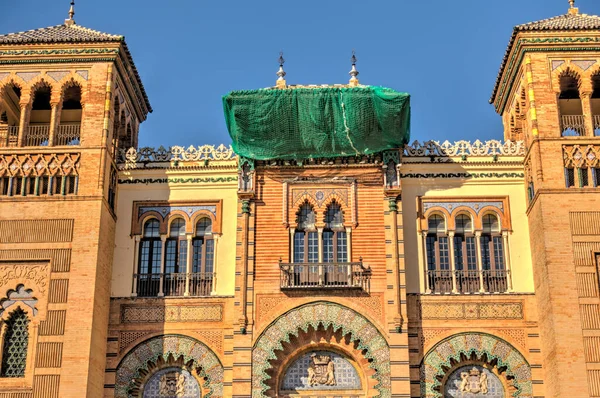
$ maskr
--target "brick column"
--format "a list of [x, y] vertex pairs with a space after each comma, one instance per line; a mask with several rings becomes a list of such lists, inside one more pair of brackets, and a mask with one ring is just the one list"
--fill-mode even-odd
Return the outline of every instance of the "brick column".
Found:
[[49, 133], [48, 146], [54, 146], [55, 144], [55, 139], [57, 128], [59, 116], [58, 115], [59, 111], [58, 106], [59, 108], [60, 103], [52, 103], [51, 106], [51, 116], [50, 120]]
[[18, 142], [18, 146], [23, 147], [25, 143], [26, 132], [28, 127], [28, 116], [27, 118], [29, 108], [28, 103], [20, 103], [20, 118], [19, 125]]

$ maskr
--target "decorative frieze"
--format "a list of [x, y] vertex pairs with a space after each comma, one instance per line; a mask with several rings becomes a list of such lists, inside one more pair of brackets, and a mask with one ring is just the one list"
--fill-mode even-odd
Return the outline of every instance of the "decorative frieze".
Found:
[[138, 217], [140, 218], [146, 213], [154, 211], [162, 215], [163, 217], [174, 211], [181, 211], [191, 216], [195, 213], [201, 210], [207, 211], [211, 213], [216, 217], [217, 215], [217, 205], [183, 206], [166, 206], [140, 206], [138, 209]]
[[58, 175], [61, 176], [74, 176], [79, 174], [80, 157], [80, 153], [52, 153], [50, 154], [0, 154], [0, 177], [19, 177], [52, 176]]
[[422, 319], [426, 320], [455, 319], [467, 319], [471, 320], [482, 319], [506, 320], [507, 319], [523, 319], [523, 304], [519, 302], [492, 303], [454, 302], [449, 302], [445, 303], [422, 303], [420, 310]]
[[565, 167], [583, 168], [592, 167], [600, 167], [600, 147], [593, 145], [563, 145], [563, 158]]
[[205, 145], [197, 147], [191, 146], [185, 148], [182, 146], [175, 146], [167, 148], [161, 146], [157, 149], [149, 147], [145, 147], [138, 150], [134, 148], [130, 148], [126, 151], [120, 150], [118, 161], [124, 163], [126, 168], [137, 168], [136, 164], [140, 163], [144, 164], [149, 163], [159, 163], [181, 161], [221, 161], [234, 159], [236, 156], [231, 146], [226, 147], [222, 144], [216, 147], [211, 145]]
[[453, 202], [438, 201], [434, 202], [423, 202], [423, 208], [424, 212], [432, 208], [442, 208], [446, 209], [450, 214], [455, 209], [459, 207], [466, 207], [472, 209], [477, 215], [484, 207], [492, 207], [497, 209], [502, 214], [504, 210], [504, 206], [503, 202], [499, 201], [494, 201], [460, 202]]
[[499, 156], [525, 156], [525, 146], [523, 141], [507, 141], [503, 143], [497, 140], [491, 140], [483, 142], [479, 140], [472, 142], [462, 140], [451, 143], [445, 140], [441, 145], [439, 141], [427, 141], [422, 143], [415, 141], [411, 144], [404, 147], [403, 154], [403, 158], [410, 157], [461, 157], [465, 156], [470, 157]]
[[173, 322], [218, 322], [222, 320], [223, 316], [223, 305], [217, 305], [178, 306], [163, 306], [165, 307], [151, 306], [123, 305], [121, 308], [121, 323], [150, 323]]

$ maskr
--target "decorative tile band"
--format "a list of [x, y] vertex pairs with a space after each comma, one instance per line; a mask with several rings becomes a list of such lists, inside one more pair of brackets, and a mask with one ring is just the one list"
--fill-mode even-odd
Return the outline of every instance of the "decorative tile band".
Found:
[[197, 184], [226, 183], [237, 182], [238, 178], [237, 176], [231, 176], [227, 177], [202, 177], [192, 178], [194, 177], [186, 178], [152, 178], [136, 179], [119, 179], [118, 182], [120, 184], [152, 184], [156, 183], [165, 184], [182, 184], [186, 183]]
[[167, 148], [161, 146], [157, 149], [149, 147], [145, 147], [138, 150], [131, 148], [127, 150], [121, 150], [118, 157], [118, 161], [125, 163], [134, 169], [136, 163], [154, 163], [178, 161], [199, 161], [208, 160], [212, 161], [229, 160], [233, 159], [237, 156], [233, 151], [231, 146], [227, 147], [222, 144], [216, 147], [211, 145], [205, 145], [197, 147], [191, 146], [185, 148], [182, 146], [175, 146]]
[[402, 173], [399, 178], [453, 178], [468, 179], [503, 178], [523, 178], [525, 177], [524, 173], [518, 173], [514, 172], [510, 173], [498, 173], [493, 172], [489, 173]]
[[448, 210], [451, 213], [453, 209], [460, 207], [467, 207], [475, 211], [477, 215], [483, 208], [491, 206], [496, 208], [503, 212], [503, 202], [497, 201], [492, 202], [427, 202], [423, 203], [423, 207], [424, 211], [428, 210], [435, 207], [441, 207]]
[[121, 308], [121, 323], [150, 323], [173, 322], [196, 322], [200, 321], [207, 322], [217, 322], [222, 320], [223, 316], [223, 309], [222, 305], [184, 306], [164, 306], [166, 307], [150, 306], [124, 305]]
[[213, 205], [203, 205], [199, 206], [150, 206], [146, 207], [142, 206], [138, 209], [138, 218], [147, 212], [154, 211], [162, 215], [163, 217], [173, 211], [181, 211], [191, 216], [193, 214], [200, 210], [205, 210], [211, 212], [216, 218], [217, 207]]

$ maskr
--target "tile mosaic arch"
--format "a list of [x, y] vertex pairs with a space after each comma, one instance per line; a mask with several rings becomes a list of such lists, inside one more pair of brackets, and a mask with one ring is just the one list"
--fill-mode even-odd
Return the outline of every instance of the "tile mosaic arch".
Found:
[[528, 363], [521, 353], [507, 342], [495, 336], [481, 333], [465, 333], [448, 337], [436, 345], [425, 355], [421, 367], [421, 396], [429, 398], [443, 398], [443, 394], [435, 389], [440, 386], [440, 381], [445, 374], [444, 368], [452, 368], [451, 360], [460, 362], [461, 353], [468, 357], [474, 352], [479, 358], [485, 354], [489, 360], [497, 359], [497, 367], [507, 367], [506, 375], [514, 378], [513, 385], [516, 390], [511, 396], [516, 397], [533, 397], [531, 377], [531, 369]]
[[209, 387], [209, 392], [202, 398], [223, 398], [223, 367], [217, 356], [204, 344], [190, 337], [179, 335], [165, 335], [155, 337], [145, 341], [134, 348], [124, 357], [117, 368], [115, 388], [115, 398], [133, 398], [128, 392], [132, 387], [132, 381], [140, 377], [141, 373], [148, 371], [148, 363], [154, 363], [160, 356], [166, 361], [171, 353], [175, 358], [183, 355], [185, 363], [193, 359], [193, 368], [199, 367], [202, 369], [200, 378], [207, 377], [205, 387]]
[[344, 335], [350, 334], [352, 340], [360, 342], [358, 349], [366, 351], [365, 357], [371, 359], [370, 367], [376, 371], [375, 377], [378, 381], [376, 388], [379, 392], [379, 398], [391, 398], [390, 361], [390, 351], [386, 340], [372, 323], [363, 316], [353, 310], [338, 304], [327, 302], [315, 302], [295, 308], [284, 314], [272, 323], [262, 334], [255, 343], [252, 355], [252, 398], [265, 397], [265, 392], [268, 388], [266, 381], [269, 377], [266, 372], [270, 367], [270, 360], [276, 359], [275, 350], [283, 350], [282, 342], [289, 342], [291, 336], [298, 336], [300, 330], [307, 332], [310, 325], [316, 329], [320, 324], [326, 328], [331, 326], [336, 330], [341, 328]]

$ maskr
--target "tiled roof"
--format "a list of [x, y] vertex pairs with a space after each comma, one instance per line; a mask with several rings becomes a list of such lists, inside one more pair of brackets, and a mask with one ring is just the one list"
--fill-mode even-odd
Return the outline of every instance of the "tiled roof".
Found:
[[149, 112], [153, 112], [139, 74], [126, 44], [124, 36], [120, 35], [113, 35], [97, 31], [75, 24], [68, 25], [63, 24], [54, 26], [22, 32], [0, 35], [0, 44], [29, 44], [52, 43], [82, 43], [105, 42], [122, 42], [124, 49], [125, 56], [131, 63], [134, 75], [142, 93], [145, 104]]
[[63, 24], [55, 26], [15, 33], [0, 35], [0, 43], [5, 44], [34, 43], [64, 43], [87, 42], [114, 42], [123, 41], [125, 37], [118, 35], [113, 35], [86, 28], [75, 24], [68, 26]]
[[500, 85], [500, 80], [506, 66], [511, 49], [519, 32], [530, 31], [562, 31], [585, 30], [591, 30], [600, 29], [600, 17], [595, 15], [582, 14], [576, 13], [570, 13], [558, 16], [538, 21], [517, 25], [514, 29], [502, 62], [492, 95], [490, 99], [490, 104], [494, 101]]

